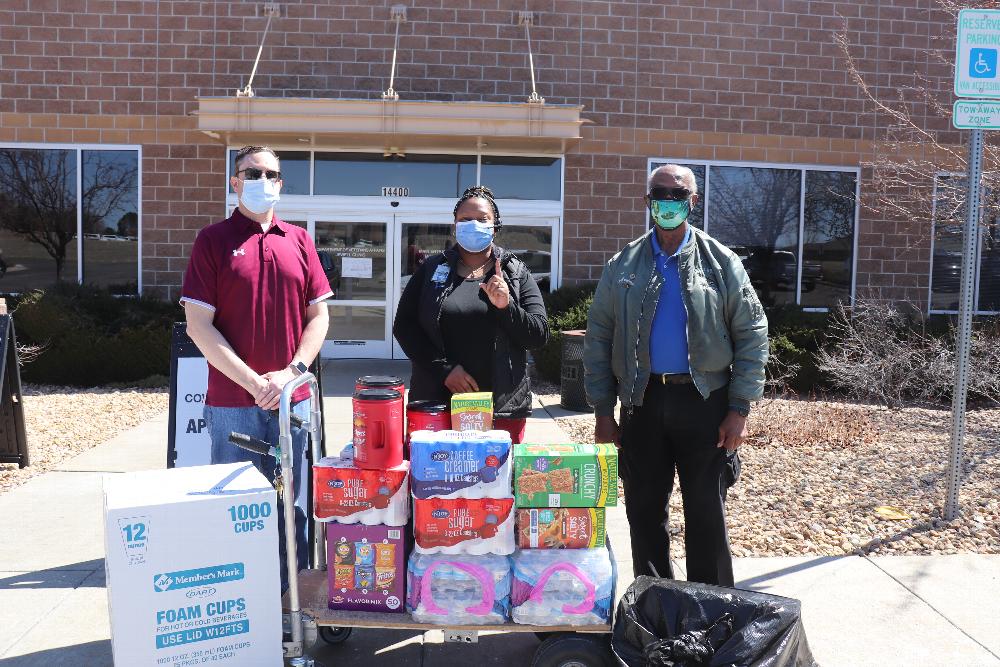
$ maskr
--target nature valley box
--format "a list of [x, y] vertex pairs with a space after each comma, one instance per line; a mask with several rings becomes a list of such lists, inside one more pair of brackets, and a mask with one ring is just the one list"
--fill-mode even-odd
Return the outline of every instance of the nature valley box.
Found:
[[486, 431], [492, 429], [493, 408], [492, 393], [488, 392], [454, 394], [451, 399], [451, 409], [452, 429], [459, 431]]
[[521, 508], [600, 507], [617, 505], [617, 451], [613, 444], [515, 444], [514, 449], [514, 482], [516, 506]]
[[604, 547], [606, 535], [605, 530], [605, 507], [589, 508], [564, 507], [562, 508], [527, 509], [517, 509], [516, 515], [517, 547], [523, 549], [579, 549]]

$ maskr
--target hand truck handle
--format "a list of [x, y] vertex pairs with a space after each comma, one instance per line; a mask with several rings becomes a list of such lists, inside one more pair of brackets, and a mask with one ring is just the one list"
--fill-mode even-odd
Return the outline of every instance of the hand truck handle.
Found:
[[268, 443], [251, 436], [233, 431], [228, 438], [231, 443], [245, 450], [266, 456], [278, 457], [277, 451]]

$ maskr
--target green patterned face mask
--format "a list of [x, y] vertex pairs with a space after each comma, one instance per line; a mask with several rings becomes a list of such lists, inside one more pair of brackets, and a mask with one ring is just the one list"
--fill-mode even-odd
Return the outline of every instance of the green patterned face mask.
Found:
[[680, 226], [687, 218], [690, 212], [690, 207], [689, 200], [685, 199], [683, 200], [652, 200], [650, 203], [650, 209], [653, 219], [658, 226], [665, 230], [673, 230]]

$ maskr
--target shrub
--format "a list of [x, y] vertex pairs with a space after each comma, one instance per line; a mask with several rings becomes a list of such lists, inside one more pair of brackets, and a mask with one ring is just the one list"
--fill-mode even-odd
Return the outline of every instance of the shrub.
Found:
[[27, 382], [79, 386], [89, 386], [138, 381], [153, 375], [169, 375], [171, 324], [184, 318], [179, 305], [145, 297], [118, 297], [98, 288], [63, 285], [49, 291], [26, 294], [17, 299], [15, 321], [19, 343], [37, 347], [39, 353], [22, 368], [22, 378]]
[[583, 283], [585, 284], [563, 286], [551, 292], [543, 293], [543, 298], [548, 316], [552, 317], [563, 313], [575, 306], [588, 297], [592, 297], [596, 289], [596, 283]]
[[[817, 353], [818, 365], [836, 387], [851, 397], [875, 401], [891, 408], [899, 407], [905, 400], [938, 402], [950, 398], [953, 390], [957, 336], [953, 327], [944, 328], [940, 322], [928, 325], [913, 314], [914, 309], [883, 302], [859, 300], [851, 311], [841, 306], [832, 316], [827, 345]], [[974, 329], [970, 354], [968, 396], [974, 400], [1000, 401], [1000, 326], [995, 321], [981, 320]]]
[[549, 295], [558, 309], [550, 310], [547, 302], [547, 310], [551, 335], [547, 344], [533, 354], [537, 371], [543, 379], [556, 384], [560, 383], [561, 351], [562, 346], [561, 331], [585, 329], [589, 310], [593, 297], [595, 285], [579, 287], [575, 286], [558, 289]]
[[804, 312], [794, 307], [772, 309], [768, 314], [769, 325], [770, 353], [767, 369], [767, 381], [769, 387], [778, 391], [790, 390], [799, 393], [809, 393], [823, 388], [827, 383], [816, 362], [816, 355], [825, 340], [829, 317], [827, 313]]

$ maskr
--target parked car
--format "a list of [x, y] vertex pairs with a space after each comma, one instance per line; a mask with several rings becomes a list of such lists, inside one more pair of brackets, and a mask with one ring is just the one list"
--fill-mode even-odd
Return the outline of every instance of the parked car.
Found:
[[[795, 290], [798, 268], [796, 256], [793, 252], [785, 250], [776, 250], [756, 249], [742, 261], [752, 282], [756, 287], [767, 286], [771, 289], [778, 289]], [[817, 262], [804, 261], [802, 267], [802, 291], [812, 291], [823, 277], [822, 265]]]
[[516, 249], [510, 249], [509, 251], [515, 254], [526, 265], [540, 289], [543, 293], [550, 291], [551, 271], [551, 252], [540, 250]]

